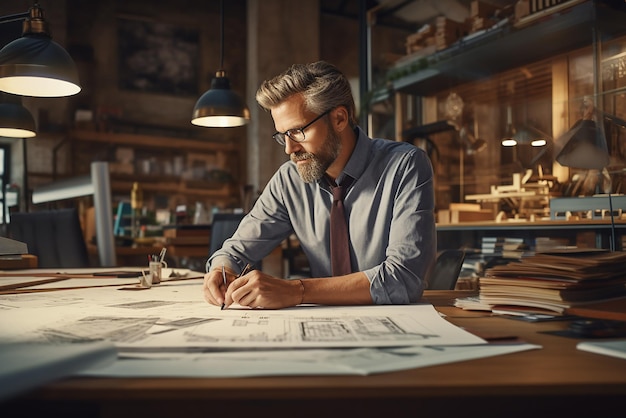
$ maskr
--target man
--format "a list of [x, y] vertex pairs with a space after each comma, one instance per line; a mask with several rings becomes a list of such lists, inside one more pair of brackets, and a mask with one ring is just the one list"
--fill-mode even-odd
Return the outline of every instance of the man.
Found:
[[[273, 79], [265, 81], [257, 91], [256, 101], [271, 114], [277, 131], [274, 138], [291, 158], [273, 176], [250, 212], [245, 216], [235, 234], [208, 261], [203, 290], [206, 301], [215, 305], [237, 304], [253, 308], [277, 309], [307, 303], [335, 305], [382, 304], [405, 304], [419, 301], [424, 288], [425, 275], [435, 259], [436, 247], [432, 165], [423, 150], [407, 143], [368, 138], [357, 126], [355, 106], [348, 79], [336, 68], [325, 61], [302, 65], [294, 65]], [[312, 278], [293, 280], [277, 279], [255, 269], [237, 278], [244, 267], [258, 262], [292, 233], [296, 235], [310, 265]], [[329, 221], [333, 186], [349, 184], [344, 203], [349, 226], [351, 273], [335, 275], [331, 271], [330, 236]]]

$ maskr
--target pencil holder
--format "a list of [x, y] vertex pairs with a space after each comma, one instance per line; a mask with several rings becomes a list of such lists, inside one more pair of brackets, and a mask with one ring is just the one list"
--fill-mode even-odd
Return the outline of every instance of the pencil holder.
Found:
[[153, 285], [158, 284], [161, 282], [162, 276], [162, 270], [163, 268], [167, 268], [167, 263], [164, 261], [150, 261], [149, 264], [149, 273], [152, 279], [152, 283]]

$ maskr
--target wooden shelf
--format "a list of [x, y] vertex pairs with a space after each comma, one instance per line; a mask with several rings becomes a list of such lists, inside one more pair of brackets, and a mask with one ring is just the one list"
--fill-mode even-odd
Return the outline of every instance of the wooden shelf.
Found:
[[[480, 230], [486, 231], [489, 230], [493, 231], [516, 230], [516, 229], [523, 230], [553, 230], [566, 229], [589, 230], [610, 229], [612, 226], [610, 220], [589, 220], [569, 221], [547, 220], [542, 220], [538, 221], [509, 221], [497, 222], [493, 221], [481, 222], [466, 222], [454, 224], [438, 225], [436, 230], [445, 231]], [[619, 220], [614, 220], [616, 229], [626, 229], [626, 220]]]
[[112, 177], [111, 186], [114, 191], [130, 192], [134, 181], [139, 181], [144, 192], [153, 193], [158, 193], [185, 194], [197, 196], [203, 196], [209, 198], [228, 197], [232, 195], [233, 191], [231, 186], [226, 184], [216, 188], [214, 187], [209, 188], [189, 187], [185, 180], [178, 180], [152, 182], [137, 180], [119, 180], [113, 175]]
[[[583, 247], [609, 248], [613, 225], [610, 220], [600, 219], [598, 220], [587, 220], [571, 221], [559, 220], [521, 221], [509, 221], [497, 222], [493, 221], [465, 222], [453, 224], [437, 225], [438, 247], [445, 248], [458, 248], [462, 246], [468, 248], [481, 249], [481, 238], [488, 236], [493, 237], [521, 237], [531, 246], [537, 237], [547, 237], [570, 241], [570, 245], [577, 245]], [[626, 220], [617, 218], [614, 222], [616, 237], [616, 249], [622, 250], [620, 243], [626, 231]]]
[[157, 146], [160, 148], [192, 150], [206, 152], [227, 151], [234, 152], [238, 149], [235, 143], [229, 142], [223, 143], [197, 139], [191, 139], [149, 135], [145, 135], [124, 133], [114, 133], [86, 130], [74, 130], [71, 134], [72, 138], [77, 140], [84, 141], [98, 142], [113, 145], [118, 145], [133, 146], [149, 148]]

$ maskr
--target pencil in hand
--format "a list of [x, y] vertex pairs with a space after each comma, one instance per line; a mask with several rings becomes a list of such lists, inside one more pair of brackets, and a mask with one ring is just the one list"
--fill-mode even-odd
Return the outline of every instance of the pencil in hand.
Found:
[[[225, 270], [224, 264], [222, 264], [222, 274], [223, 282], [226, 292], [227, 282]], [[225, 307], [225, 298], [221, 306], [221, 310], [223, 310]]]
[[[244, 268], [237, 277], [238, 278], [248, 273], [251, 268], [250, 264], [246, 264]], [[222, 265], [222, 272], [223, 282], [225, 287], [227, 286], [227, 282], [225, 270], [224, 265]], [[225, 299], [221, 306], [221, 310], [224, 310], [226, 306], [225, 305]]]

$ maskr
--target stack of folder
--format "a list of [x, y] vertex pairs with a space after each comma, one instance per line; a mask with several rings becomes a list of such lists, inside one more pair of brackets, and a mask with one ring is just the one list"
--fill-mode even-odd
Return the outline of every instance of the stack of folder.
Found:
[[566, 249], [534, 254], [509, 263], [495, 266], [486, 270], [484, 276], [479, 279], [479, 305], [486, 309], [526, 312], [549, 312], [563, 315], [570, 308], [617, 298], [626, 297], [626, 275], [623, 268], [626, 263], [626, 252], [614, 252], [592, 249]]

